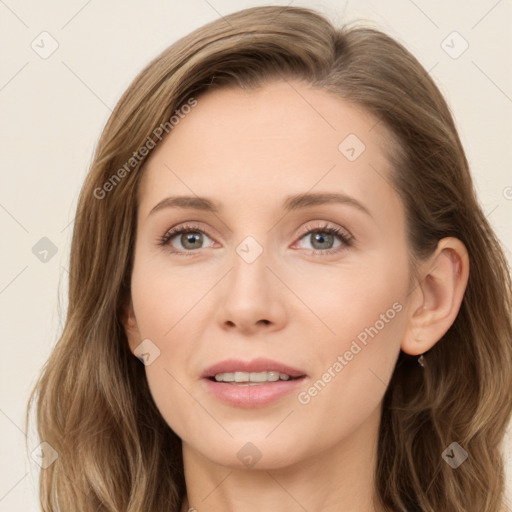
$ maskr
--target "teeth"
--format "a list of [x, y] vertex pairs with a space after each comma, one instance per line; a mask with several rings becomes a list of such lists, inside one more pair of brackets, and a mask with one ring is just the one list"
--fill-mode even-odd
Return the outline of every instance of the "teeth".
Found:
[[290, 376], [286, 374], [275, 371], [263, 372], [242, 372], [222, 373], [215, 375], [215, 379], [217, 382], [240, 383], [257, 383], [274, 382], [280, 380], [289, 380]]

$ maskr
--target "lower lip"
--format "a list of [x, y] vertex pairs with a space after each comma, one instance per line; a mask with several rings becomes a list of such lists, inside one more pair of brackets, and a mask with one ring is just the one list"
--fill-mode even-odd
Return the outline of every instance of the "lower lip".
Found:
[[306, 376], [300, 378], [286, 381], [282, 380], [255, 385], [239, 385], [213, 381], [207, 378], [203, 379], [206, 389], [221, 401], [230, 405], [248, 408], [261, 407], [276, 401], [280, 398], [297, 390], [302, 386]]

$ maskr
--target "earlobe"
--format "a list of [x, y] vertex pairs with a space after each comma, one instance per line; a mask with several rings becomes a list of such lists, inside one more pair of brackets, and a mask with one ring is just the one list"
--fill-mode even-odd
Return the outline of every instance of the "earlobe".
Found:
[[460, 309], [469, 276], [469, 259], [466, 247], [459, 239], [448, 237], [439, 241], [436, 251], [422, 266], [419, 274], [423, 276], [411, 295], [408, 322], [401, 345], [401, 349], [408, 354], [413, 355], [423, 354], [435, 345], [449, 329], [453, 323]]
[[130, 297], [130, 299], [123, 309], [123, 313], [122, 322], [129, 345], [131, 352], [134, 353], [135, 348], [140, 344], [141, 340], [140, 333], [134, 311], [133, 303]]

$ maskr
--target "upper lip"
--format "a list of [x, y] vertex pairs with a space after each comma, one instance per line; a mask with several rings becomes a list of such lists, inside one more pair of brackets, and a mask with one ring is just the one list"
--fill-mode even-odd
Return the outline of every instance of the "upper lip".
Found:
[[252, 372], [275, 371], [286, 374], [292, 377], [299, 377], [307, 375], [303, 370], [292, 367], [280, 362], [264, 358], [258, 358], [250, 361], [246, 361], [234, 359], [229, 359], [221, 361], [205, 369], [201, 375], [202, 378], [209, 378], [221, 373], [246, 372]]

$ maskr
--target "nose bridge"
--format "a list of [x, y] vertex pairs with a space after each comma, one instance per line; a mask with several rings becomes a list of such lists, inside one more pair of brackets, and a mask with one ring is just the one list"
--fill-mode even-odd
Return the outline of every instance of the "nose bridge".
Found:
[[[268, 247], [264, 246], [264, 241], [260, 242], [254, 235], [247, 235], [235, 248], [235, 253], [233, 256], [233, 269], [231, 279], [231, 286], [235, 287], [237, 292], [262, 295], [261, 294], [266, 292], [268, 268], [266, 269], [270, 254]], [[263, 237], [259, 236], [260, 241]]]
[[[248, 265], [252, 265], [254, 263], [258, 260], [267, 259], [268, 247], [264, 248], [263, 243], [267, 244], [266, 243], [266, 239], [260, 243], [262, 236], [258, 234], [259, 241], [254, 235], [248, 235], [236, 246], [235, 251], [239, 258]], [[265, 257], [261, 258], [263, 254]]]
[[248, 235], [236, 246], [230, 264], [232, 269], [228, 277], [224, 295], [219, 310], [219, 322], [225, 326], [236, 326], [244, 330], [256, 329], [258, 325], [280, 324], [284, 310], [280, 303], [278, 286], [274, 286], [270, 281], [274, 277], [267, 266], [272, 260], [271, 251], [265, 247], [265, 240], [260, 241], [253, 235]]

